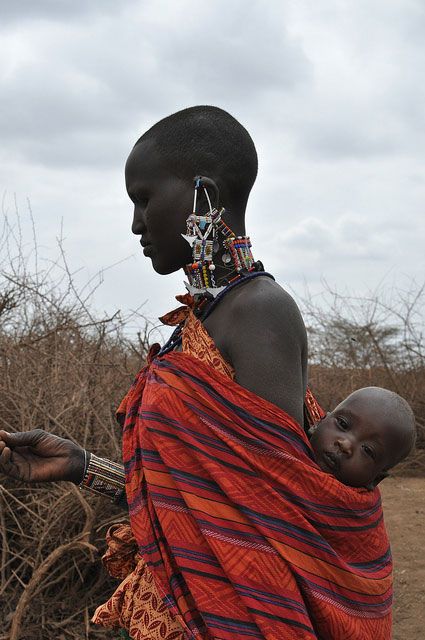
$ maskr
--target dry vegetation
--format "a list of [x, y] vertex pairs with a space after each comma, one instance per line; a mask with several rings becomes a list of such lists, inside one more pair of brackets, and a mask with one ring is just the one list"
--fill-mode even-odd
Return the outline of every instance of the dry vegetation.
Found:
[[[144, 360], [146, 339], [144, 334], [128, 339], [123, 331], [130, 320], [117, 314], [110, 318], [94, 319], [88, 305], [97, 282], [92, 282], [78, 290], [60, 247], [57, 260], [45, 263], [35, 251], [36, 243], [24, 254], [18, 226], [10, 227], [5, 219], [0, 246], [3, 261], [0, 265], [0, 428], [10, 431], [27, 430], [39, 427], [82, 444], [87, 448], [112, 459], [120, 459], [120, 435], [114, 417], [114, 410]], [[70, 482], [28, 487], [0, 476], [0, 638], [14, 640], [57, 640], [112, 637], [100, 629], [89, 629], [89, 620], [94, 607], [109, 596], [113, 585], [106, 578], [98, 562], [109, 523], [125, 519], [111, 504], [82, 493]]]
[[[90, 287], [77, 290], [62, 252], [55, 263], [41, 263], [35, 252], [24, 255], [18, 233], [5, 221], [0, 249], [5, 257], [0, 266], [0, 428], [13, 431], [39, 427], [75, 440], [99, 454], [118, 459], [120, 455], [120, 438], [113, 411], [144, 359], [146, 351], [146, 333], [130, 339], [125, 334], [126, 319], [117, 315], [99, 320], [92, 317], [89, 307]], [[95, 606], [106, 599], [113, 586], [102, 571], [99, 560], [106, 528], [123, 517], [110, 504], [83, 494], [69, 483], [28, 487], [0, 477], [0, 640], [58, 640], [115, 637], [89, 625], [89, 619]], [[424, 428], [425, 368], [423, 337], [420, 330], [424, 298], [422, 289], [413, 286], [408, 293], [393, 295], [388, 305], [383, 299], [356, 300], [333, 296], [329, 308], [305, 300], [304, 311], [309, 326], [311, 349], [311, 385], [325, 406], [332, 406], [352, 389], [371, 384], [381, 385], [398, 391], [410, 401], [416, 412], [419, 426]], [[420, 448], [413, 461], [416, 470], [424, 468], [424, 452]]]
[[310, 297], [303, 301], [303, 314], [308, 326], [310, 367], [309, 374], [310, 385], [324, 408], [332, 408], [352, 391], [365, 386], [381, 386], [397, 392], [409, 402], [415, 412], [418, 435], [416, 451], [397, 468], [397, 473], [423, 474], [425, 465], [425, 285], [420, 286], [410, 281], [406, 289], [400, 288], [382, 291], [361, 299], [342, 295], [327, 289], [322, 300], [314, 303]]

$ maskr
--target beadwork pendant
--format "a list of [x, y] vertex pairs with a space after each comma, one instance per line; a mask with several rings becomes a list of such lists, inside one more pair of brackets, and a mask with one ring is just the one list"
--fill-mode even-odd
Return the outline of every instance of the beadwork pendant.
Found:
[[183, 282], [189, 294], [193, 296], [205, 294], [205, 293], [209, 294], [214, 298], [222, 291], [226, 288], [225, 286], [217, 287], [212, 287], [198, 288], [193, 286], [186, 282]]
[[190, 246], [191, 247], [192, 247], [196, 239], [196, 237], [197, 236], [184, 234], [182, 232], [181, 236], [187, 241]]

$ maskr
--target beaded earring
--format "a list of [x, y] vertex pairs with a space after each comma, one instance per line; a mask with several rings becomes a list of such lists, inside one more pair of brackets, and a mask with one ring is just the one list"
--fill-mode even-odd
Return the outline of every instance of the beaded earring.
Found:
[[[187, 220], [186, 234], [181, 235], [188, 242], [192, 249], [193, 262], [186, 266], [186, 272], [190, 283], [185, 283], [188, 290], [191, 295], [208, 294], [215, 298], [225, 287], [217, 287], [214, 276], [215, 266], [212, 255], [218, 251], [217, 238], [217, 227], [220, 222], [224, 209], [218, 210], [212, 206], [208, 191], [202, 182], [202, 177], [195, 180], [193, 211]], [[210, 210], [206, 215], [198, 215], [196, 211], [198, 190], [202, 187]]]
[[232, 265], [232, 269], [238, 273], [244, 270], [250, 271], [254, 264], [254, 259], [251, 250], [252, 245], [249, 236], [239, 236], [235, 237], [233, 231], [220, 219], [217, 224], [217, 230], [224, 236], [223, 245], [225, 251], [221, 258], [225, 266]]
[[[189, 282], [184, 284], [191, 295], [200, 295], [208, 297], [216, 297], [226, 286], [246, 273], [257, 269], [263, 270], [262, 265], [255, 263], [252, 255], [250, 238], [246, 236], [235, 236], [233, 230], [221, 219], [226, 209], [222, 208], [218, 210], [212, 206], [208, 191], [201, 177], [195, 179], [193, 210], [192, 214], [188, 217], [186, 233], [181, 236], [188, 242], [192, 249], [193, 262], [185, 267]], [[224, 250], [222, 257], [223, 266], [229, 273], [230, 278], [225, 280], [225, 285], [218, 287], [214, 274], [216, 267], [212, 258], [220, 251], [220, 243]], [[198, 192], [202, 188], [208, 204], [209, 209], [208, 213], [202, 216], [196, 213]]]

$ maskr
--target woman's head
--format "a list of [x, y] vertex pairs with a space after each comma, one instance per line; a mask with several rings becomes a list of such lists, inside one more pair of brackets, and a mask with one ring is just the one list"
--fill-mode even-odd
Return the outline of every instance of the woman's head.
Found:
[[343, 483], [355, 487], [373, 487], [385, 476], [387, 471], [406, 457], [414, 445], [416, 432], [414, 415], [408, 403], [396, 393], [377, 387], [369, 387], [355, 391], [349, 396], [322, 420], [313, 430], [310, 441], [317, 461], [322, 470], [333, 475]]
[[[127, 191], [134, 204], [133, 232], [140, 236], [145, 255], [151, 258], [155, 271], [164, 274], [174, 272], [192, 260], [190, 248], [180, 234], [185, 231], [185, 222], [192, 209], [194, 182], [195, 175], [207, 176], [214, 187], [212, 197], [218, 197], [221, 205], [228, 210], [227, 221], [238, 235], [244, 233], [244, 215], [247, 201], [257, 173], [257, 157], [254, 145], [248, 133], [241, 124], [225, 111], [212, 106], [199, 106], [180, 111], [158, 122], [137, 141], [127, 161], [125, 170]], [[207, 208], [207, 203], [201, 201], [199, 206]]]

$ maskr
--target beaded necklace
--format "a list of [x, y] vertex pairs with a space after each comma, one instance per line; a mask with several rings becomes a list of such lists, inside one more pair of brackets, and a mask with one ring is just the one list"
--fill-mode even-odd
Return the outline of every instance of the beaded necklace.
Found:
[[[194, 313], [203, 322], [230, 291], [257, 277], [261, 276], [268, 277], [274, 280], [274, 275], [264, 271], [262, 263], [259, 260], [256, 264], [256, 269], [248, 273], [242, 273], [223, 288], [215, 298], [211, 299], [204, 298], [195, 306]], [[170, 337], [157, 354], [157, 356], [161, 356], [173, 350], [181, 344], [182, 340], [182, 333], [184, 322], [181, 325], [177, 326]]]

